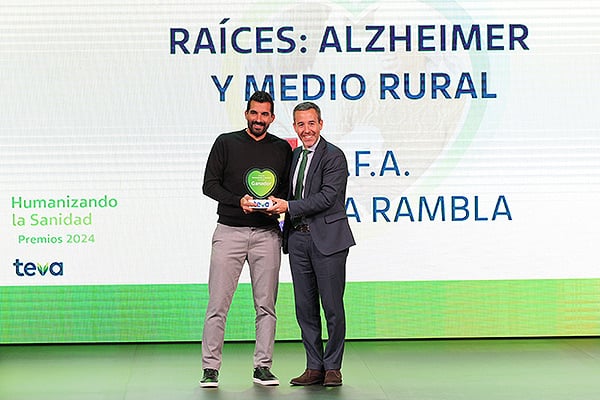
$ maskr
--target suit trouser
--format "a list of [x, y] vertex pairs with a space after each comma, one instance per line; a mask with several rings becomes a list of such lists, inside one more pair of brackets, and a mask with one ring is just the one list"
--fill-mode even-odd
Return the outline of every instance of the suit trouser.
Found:
[[256, 315], [255, 323], [256, 337], [254, 356], [254, 366], [271, 367], [276, 325], [275, 303], [277, 296], [281, 255], [281, 233], [278, 227], [270, 228], [235, 227], [218, 224], [213, 235], [209, 274], [209, 300], [205, 317], [202, 344], [202, 368], [220, 369], [222, 357], [226, 320], [244, 263], [248, 262]]
[[[294, 289], [297, 320], [301, 330], [302, 338], [306, 353], [307, 368], [319, 370], [341, 369], [344, 348], [346, 328], [345, 313], [343, 299], [345, 287], [346, 263], [348, 249], [326, 256], [320, 253], [312, 241], [310, 233], [299, 232], [291, 230], [288, 245], [289, 257]], [[320, 304], [322, 305], [327, 325], [328, 339], [324, 349], [323, 346]]]

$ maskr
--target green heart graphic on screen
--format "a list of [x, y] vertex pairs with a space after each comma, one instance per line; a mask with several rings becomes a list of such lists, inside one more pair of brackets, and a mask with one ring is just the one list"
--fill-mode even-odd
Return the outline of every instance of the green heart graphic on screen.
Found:
[[261, 170], [256, 168], [250, 170], [246, 175], [246, 185], [248, 189], [253, 196], [257, 198], [265, 198], [272, 193], [275, 187], [277, 182], [277, 178], [274, 172], [268, 169]]

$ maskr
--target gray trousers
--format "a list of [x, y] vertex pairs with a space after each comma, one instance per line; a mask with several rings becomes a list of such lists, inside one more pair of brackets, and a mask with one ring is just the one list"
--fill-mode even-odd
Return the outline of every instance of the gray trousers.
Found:
[[281, 233], [278, 227], [270, 228], [232, 227], [218, 223], [213, 235], [209, 274], [209, 299], [204, 324], [202, 343], [202, 367], [219, 370], [221, 366], [226, 320], [242, 269], [247, 260], [249, 267], [256, 317], [255, 321], [256, 337], [254, 356], [254, 367], [271, 367], [275, 335], [276, 323], [275, 303], [277, 295], [281, 257]]
[[[320, 370], [341, 369], [345, 343], [346, 321], [343, 297], [344, 297], [346, 273], [346, 260], [349, 253], [348, 249], [327, 256], [320, 253], [314, 244], [310, 233], [297, 232], [292, 230], [289, 237], [289, 257], [293, 283], [295, 300], [296, 317], [301, 330], [302, 339], [306, 354], [306, 368]], [[325, 346], [322, 336], [321, 307], [323, 308], [328, 332], [328, 339]]]

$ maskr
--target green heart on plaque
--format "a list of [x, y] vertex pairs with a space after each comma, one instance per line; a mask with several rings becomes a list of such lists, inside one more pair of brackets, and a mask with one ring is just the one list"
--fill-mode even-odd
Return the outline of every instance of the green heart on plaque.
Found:
[[275, 174], [272, 170], [268, 169], [261, 170], [256, 168], [248, 171], [246, 175], [246, 185], [248, 189], [253, 196], [257, 198], [265, 198], [271, 194], [275, 187], [277, 182], [277, 178]]

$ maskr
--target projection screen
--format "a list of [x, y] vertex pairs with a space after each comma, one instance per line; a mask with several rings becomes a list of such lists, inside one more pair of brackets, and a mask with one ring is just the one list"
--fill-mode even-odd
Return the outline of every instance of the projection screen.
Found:
[[[211, 238], [216, 222], [216, 202], [203, 195], [201, 186], [208, 152], [218, 134], [244, 128], [246, 100], [256, 90], [267, 90], [275, 99], [275, 120], [269, 131], [298, 145], [292, 126], [292, 108], [301, 101], [313, 101], [322, 108], [324, 125], [321, 135], [344, 150], [349, 165], [346, 209], [357, 243], [348, 257], [346, 297], [349, 339], [600, 335], [600, 271], [597, 258], [600, 193], [600, 129], [597, 97], [600, 87], [600, 6], [594, 1], [304, 1], [158, 2], [126, 0], [118, 2], [36, 1], [4, 1], [0, 6], [0, 115], [0, 343], [191, 341], [201, 340]], [[228, 320], [226, 340], [253, 340], [254, 316], [248, 271], [244, 271]], [[284, 256], [280, 276], [277, 339], [298, 339], [288, 260]]]

